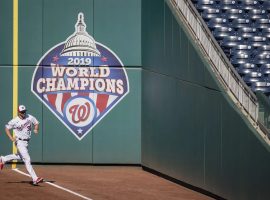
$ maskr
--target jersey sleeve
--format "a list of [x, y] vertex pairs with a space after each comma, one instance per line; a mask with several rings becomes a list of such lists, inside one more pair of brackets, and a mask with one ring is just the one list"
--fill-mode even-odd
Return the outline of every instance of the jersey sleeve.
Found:
[[34, 125], [40, 124], [39, 123], [39, 121], [33, 116], [31, 116], [31, 120]]
[[7, 129], [13, 129], [15, 124], [15, 120], [13, 119], [9, 121], [5, 126]]

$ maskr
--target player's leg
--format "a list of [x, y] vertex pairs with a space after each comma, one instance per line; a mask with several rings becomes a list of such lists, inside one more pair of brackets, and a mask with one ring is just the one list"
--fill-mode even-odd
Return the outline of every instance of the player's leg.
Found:
[[21, 158], [19, 154], [9, 154], [11, 155], [1, 156], [0, 157], [0, 170], [2, 170], [4, 166], [5, 163], [11, 161], [16, 160], [20, 160]]
[[22, 158], [18, 155], [20, 154], [9, 154], [11, 155], [1, 156], [0, 157], [0, 170], [2, 170], [4, 166], [5, 163], [13, 160], [18, 160]]
[[30, 156], [28, 152], [28, 142], [26, 141], [18, 141], [17, 146], [18, 152], [21, 158], [24, 162], [27, 170], [29, 174], [32, 178], [33, 182], [35, 182], [38, 178], [31, 164], [31, 161]]
[[2, 156], [0, 157], [0, 161], [4, 164], [7, 162], [14, 160], [20, 160], [21, 158], [19, 154], [9, 154], [11, 155]]

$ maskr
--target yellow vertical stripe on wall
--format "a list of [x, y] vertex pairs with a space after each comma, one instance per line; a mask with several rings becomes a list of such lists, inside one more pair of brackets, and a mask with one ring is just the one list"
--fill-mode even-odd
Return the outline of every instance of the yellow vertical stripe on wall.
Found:
[[[17, 116], [18, 100], [18, 0], [13, 0], [13, 117]], [[17, 153], [17, 149], [14, 143], [13, 144], [13, 148], [12, 152], [15, 154]], [[13, 170], [15, 167], [16, 169], [16, 163], [15, 161], [12, 165]], [[13, 138], [14, 136], [14, 131], [13, 133]]]

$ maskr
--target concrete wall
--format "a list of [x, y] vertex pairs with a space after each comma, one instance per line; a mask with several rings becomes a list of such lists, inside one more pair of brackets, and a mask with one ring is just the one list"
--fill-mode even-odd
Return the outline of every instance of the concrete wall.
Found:
[[207, 63], [181, 25], [178, 24], [164, 0], [147, 0], [142, 2], [142, 62], [143, 66], [142, 81], [142, 165], [166, 175], [210, 192], [227, 199], [243, 200], [268, 199], [269, 195], [270, 159], [269, 148], [258, 136], [256, 131], [234, 105], [217, 82]]

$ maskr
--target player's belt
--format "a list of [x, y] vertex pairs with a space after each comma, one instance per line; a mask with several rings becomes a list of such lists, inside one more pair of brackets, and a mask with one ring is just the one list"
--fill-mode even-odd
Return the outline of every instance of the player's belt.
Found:
[[31, 139], [27, 139], [17, 138], [18, 140], [25, 141], [29, 141]]

